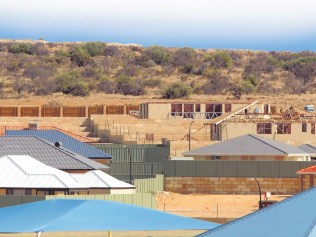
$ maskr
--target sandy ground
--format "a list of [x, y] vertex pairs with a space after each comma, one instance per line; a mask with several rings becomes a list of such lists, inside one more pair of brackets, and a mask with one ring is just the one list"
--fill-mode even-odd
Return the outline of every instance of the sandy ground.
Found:
[[[158, 209], [166, 212], [189, 217], [210, 218], [224, 218], [231, 219], [238, 218], [258, 210], [259, 195], [222, 195], [200, 194], [187, 194], [187, 195], [175, 193], [166, 192], [157, 193], [155, 197], [158, 203]], [[268, 199], [271, 200], [280, 201], [291, 196], [283, 195], [273, 195]], [[264, 200], [264, 196], [262, 196], [262, 200]]]

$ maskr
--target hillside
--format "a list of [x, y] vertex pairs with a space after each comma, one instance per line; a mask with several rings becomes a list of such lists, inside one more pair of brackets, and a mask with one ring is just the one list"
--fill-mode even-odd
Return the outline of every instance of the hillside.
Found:
[[20, 98], [26, 95], [36, 95], [45, 96], [60, 93], [78, 96], [86, 96], [92, 93], [135, 95], [150, 95], [160, 98], [176, 98], [187, 97], [192, 94], [201, 95], [219, 95], [232, 96], [238, 99], [243, 95], [264, 96], [285, 94], [289, 95], [307, 93], [312, 94], [316, 92], [316, 53], [307, 51], [298, 53], [253, 51], [243, 50], [206, 50], [187, 48], [166, 48], [155, 46], [145, 48], [138, 45], [126, 45], [110, 43], [93, 42], [83, 43], [50, 43], [43, 41], [19, 41], [1, 40], [0, 45], [0, 94], [2, 98]]

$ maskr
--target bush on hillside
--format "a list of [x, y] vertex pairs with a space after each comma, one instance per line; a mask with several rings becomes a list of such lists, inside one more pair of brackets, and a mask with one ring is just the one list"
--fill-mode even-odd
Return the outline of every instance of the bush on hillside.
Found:
[[104, 53], [104, 51], [106, 47], [106, 44], [102, 42], [96, 41], [98, 42], [89, 42], [84, 45], [84, 47], [89, 55], [89, 56], [93, 57], [101, 55], [105, 54]]
[[207, 82], [203, 85], [202, 89], [205, 95], [206, 94], [225, 94], [230, 88], [231, 87], [230, 78], [227, 76], [222, 75], [221, 73], [217, 71], [213, 71], [208, 77], [208, 78]]
[[144, 86], [141, 80], [132, 80], [131, 77], [130, 77], [126, 75], [120, 75], [116, 80], [116, 93], [122, 94], [125, 95], [133, 95], [138, 96], [136, 95], [141, 95], [145, 94]]
[[56, 90], [61, 92], [64, 94], [70, 94], [76, 96], [85, 96], [89, 95], [89, 85], [85, 82], [82, 79], [77, 71], [71, 71], [63, 73], [56, 78]]
[[97, 87], [98, 91], [103, 92], [107, 94], [111, 94], [115, 93], [116, 87], [115, 83], [109, 79], [103, 76], [104, 77], [101, 77], [98, 84], [97, 83]]
[[9, 52], [15, 54], [22, 54], [20, 53], [27, 54], [32, 54], [33, 45], [30, 43], [14, 43], [12, 44], [11, 44], [9, 48]]
[[209, 63], [210, 66], [217, 68], [226, 68], [231, 67], [232, 63], [232, 59], [230, 53], [227, 51], [220, 51], [213, 54], [209, 54], [205, 55], [204, 61]]
[[82, 47], [76, 47], [70, 51], [70, 57], [71, 61], [77, 65], [77, 66], [81, 67], [87, 65], [90, 61], [90, 57], [86, 49]]
[[145, 54], [149, 59], [150, 60], [154, 61], [157, 65], [160, 65], [168, 63], [170, 60], [170, 55], [167, 49], [163, 47], [155, 46], [150, 46], [152, 47], [148, 47], [145, 51]]
[[190, 96], [192, 92], [192, 88], [186, 84], [181, 82], [177, 82], [169, 85], [165, 88], [162, 94], [163, 98], [172, 99], [178, 98], [182, 98]]

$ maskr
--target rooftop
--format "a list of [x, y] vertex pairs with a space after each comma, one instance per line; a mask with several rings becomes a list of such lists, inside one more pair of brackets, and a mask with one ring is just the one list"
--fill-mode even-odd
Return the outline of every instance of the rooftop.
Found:
[[252, 134], [247, 134], [241, 136], [207, 146], [189, 151], [183, 153], [187, 156], [207, 156], [211, 155], [215, 156], [232, 155], [244, 155], [251, 156], [258, 155], [265, 156], [282, 155], [282, 156], [286, 155], [290, 156], [295, 155], [309, 156], [309, 153], [306, 152], [294, 146], [293, 146], [273, 140], [256, 135]]
[[36, 136], [40, 138], [44, 139], [51, 143], [60, 142], [62, 143], [62, 147], [81, 155], [90, 158], [111, 159], [111, 155], [110, 155], [99, 150], [89, 145], [78, 140], [67, 135], [62, 132], [54, 130], [6, 130], [6, 135], [13, 136]]
[[37, 137], [31, 136], [0, 136], [0, 156], [13, 155], [28, 155], [47, 165], [58, 169], [65, 170], [85, 170], [104, 169], [108, 169], [109, 167], [73, 152], [63, 148], [58, 148], [53, 145], [45, 140]]
[[134, 186], [116, 179], [100, 170], [92, 171], [82, 174], [71, 174], [46, 165], [30, 156], [11, 155], [0, 157], [0, 187], [5, 188], [50, 188], [73, 189], [101, 188], [105, 189], [114, 188], [135, 188]]

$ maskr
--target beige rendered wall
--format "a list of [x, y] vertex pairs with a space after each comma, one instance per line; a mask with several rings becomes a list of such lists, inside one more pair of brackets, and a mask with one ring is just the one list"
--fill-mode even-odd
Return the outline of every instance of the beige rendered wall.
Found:
[[[239, 122], [231, 122], [227, 123], [227, 129], [228, 137], [223, 135], [224, 140], [230, 139], [236, 137], [246, 134], [250, 133], [260, 135], [258, 136], [264, 137], [296, 146], [306, 143], [316, 145], [316, 134], [311, 134], [311, 123], [307, 123], [307, 132], [302, 132], [302, 124], [298, 122], [293, 122], [291, 126], [291, 134], [276, 134], [276, 124], [272, 124], [272, 134], [257, 134], [257, 124], [254, 122], [248, 122], [243, 121]], [[224, 130], [223, 133], [227, 133]]]
[[[258, 188], [257, 183], [249, 178], [219, 177], [165, 177], [165, 185], [164, 189], [167, 191], [186, 194], [191, 193], [197, 193], [220, 194], [258, 194]], [[282, 194], [286, 195], [295, 194], [300, 191], [300, 178], [257, 178], [261, 188], [262, 193], [267, 192], [271, 192], [271, 194]]]
[[111, 189], [110, 195], [111, 194], [134, 194], [136, 193], [136, 189]]
[[148, 119], [168, 119], [168, 115], [171, 111], [171, 104], [148, 104]]

